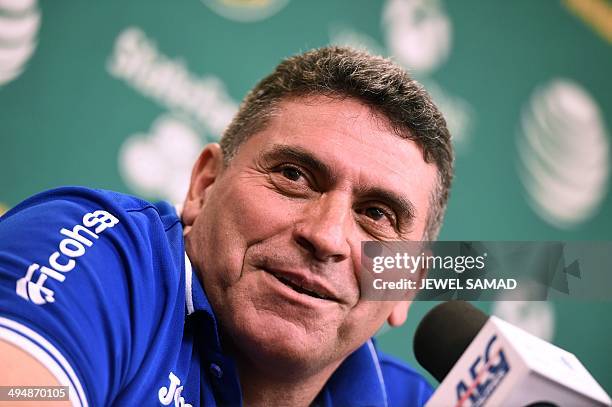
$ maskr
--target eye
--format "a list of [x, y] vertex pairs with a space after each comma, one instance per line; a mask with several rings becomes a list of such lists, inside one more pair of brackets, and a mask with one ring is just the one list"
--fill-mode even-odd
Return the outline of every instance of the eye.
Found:
[[302, 176], [303, 178], [303, 173], [298, 169], [294, 167], [290, 166], [285, 166], [280, 169], [281, 174], [286, 178], [292, 181], [298, 181]]
[[370, 203], [364, 205], [355, 211], [363, 218], [363, 226], [369, 229], [375, 230], [378, 232], [389, 232], [392, 230], [397, 230], [399, 226], [396, 219], [395, 213], [391, 209], [377, 203]]
[[307, 171], [293, 164], [285, 163], [272, 168], [269, 173], [271, 182], [279, 192], [292, 197], [305, 197], [316, 191], [312, 179], [313, 179]]
[[386, 216], [386, 213], [381, 208], [375, 207], [369, 207], [364, 210], [364, 214], [370, 218], [377, 221], [381, 219]]

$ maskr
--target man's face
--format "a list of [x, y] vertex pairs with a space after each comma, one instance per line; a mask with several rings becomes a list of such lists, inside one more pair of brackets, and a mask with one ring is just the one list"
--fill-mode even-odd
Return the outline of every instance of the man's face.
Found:
[[247, 140], [227, 167], [223, 169], [219, 149], [215, 145], [204, 152], [195, 168], [183, 216], [186, 227], [187, 253], [198, 270], [210, 301], [229, 340], [241, 355], [254, 363], [275, 364], [317, 370], [336, 365], [372, 335], [393, 312], [407, 310], [407, 305], [388, 301], [367, 301], [361, 298], [357, 271], [360, 266], [361, 242], [369, 240], [417, 240], [422, 237], [437, 173], [434, 165], [425, 163], [420, 149], [411, 141], [401, 139], [386, 126], [387, 122], [364, 105], [352, 99], [336, 100], [321, 96], [285, 101], [267, 127]]

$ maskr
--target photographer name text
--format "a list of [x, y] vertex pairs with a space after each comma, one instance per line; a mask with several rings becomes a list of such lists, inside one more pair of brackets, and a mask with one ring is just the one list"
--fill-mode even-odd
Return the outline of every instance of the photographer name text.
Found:
[[373, 279], [373, 287], [377, 290], [484, 290], [488, 289], [497, 290], [514, 290], [518, 285], [516, 279], [509, 278], [505, 279], [469, 278], [465, 279], [452, 278], [440, 279], [425, 278], [418, 281], [405, 278], [395, 281], [386, 281], [380, 278]]

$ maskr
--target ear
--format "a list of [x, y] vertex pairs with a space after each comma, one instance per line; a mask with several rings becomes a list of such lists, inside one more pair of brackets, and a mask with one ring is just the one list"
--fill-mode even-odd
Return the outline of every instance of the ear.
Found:
[[398, 301], [394, 306], [387, 320], [388, 324], [393, 327], [397, 327], [402, 325], [406, 321], [409, 308], [411, 304], [411, 301]]
[[223, 155], [220, 146], [216, 143], [212, 143], [207, 145], [201, 153], [192, 170], [189, 189], [184, 203], [181, 216], [184, 227], [185, 234], [190, 228], [199, 214], [207, 198], [210, 186], [212, 185], [223, 170]]

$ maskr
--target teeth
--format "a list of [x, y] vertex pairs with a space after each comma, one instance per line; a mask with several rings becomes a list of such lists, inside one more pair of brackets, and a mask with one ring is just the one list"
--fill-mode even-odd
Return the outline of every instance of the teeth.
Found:
[[286, 278], [279, 275], [273, 273], [274, 276], [286, 285], [298, 292], [315, 297], [321, 299], [327, 299], [326, 296], [313, 290], [304, 288], [299, 284]]

